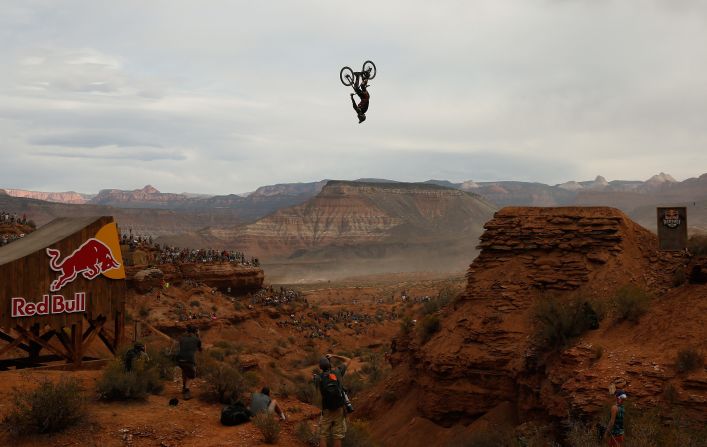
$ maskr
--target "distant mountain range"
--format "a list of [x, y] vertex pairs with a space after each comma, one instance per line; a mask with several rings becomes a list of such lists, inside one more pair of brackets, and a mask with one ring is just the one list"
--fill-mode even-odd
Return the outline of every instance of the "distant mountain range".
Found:
[[[649, 229], [654, 227], [654, 206], [667, 204], [690, 205], [689, 221], [692, 228], [707, 231], [707, 174], [679, 182], [668, 174], [660, 173], [644, 181], [626, 180], [608, 181], [601, 175], [590, 181], [569, 181], [561, 184], [551, 185], [535, 182], [504, 181], [490, 182], [479, 182], [469, 181], [456, 183], [445, 180], [430, 180], [421, 183], [432, 184], [477, 194], [498, 207], [511, 205], [526, 206], [582, 206], [601, 205], [617, 207], [627, 213]], [[113, 209], [145, 209], [171, 211], [176, 215], [191, 221], [190, 215], [201, 215], [204, 221], [203, 227], [224, 225], [224, 219], [232, 219], [225, 225], [231, 227], [235, 224], [252, 223], [279, 210], [304, 203], [317, 195], [328, 181], [324, 180], [310, 183], [288, 183], [264, 186], [248, 194], [210, 195], [187, 193], [163, 193], [150, 185], [134, 190], [104, 189], [94, 195], [71, 192], [40, 192], [15, 189], [4, 189], [10, 196], [66, 204], [101, 206]], [[156, 234], [168, 234], [163, 227], [156, 228], [159, 219], [153, 222], [140, 222], [139, 227]], [[355, 181], [371, 184], [396, 184], [401, 183], [392, 180], [368, 178]], [[138, 217], [137, 213], [127, 211], [120, 214]], [[59, 209], [55, 207], [48, 215], [55, 215]], [[43, 221], [36, 218], [38, 225]]]

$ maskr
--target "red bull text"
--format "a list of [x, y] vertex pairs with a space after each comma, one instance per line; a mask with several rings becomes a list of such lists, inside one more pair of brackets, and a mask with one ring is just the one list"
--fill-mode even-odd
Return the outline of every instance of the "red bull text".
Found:
[[13, 297], [11, 300], [11, 315], [13, 318], [18, 317], [31, 317], [37, 315], [45, 315], [82, 312], [86, 312], [86, 296], [85, 292], [74, 293], [74, 298], [66, 298], [62, 295], [51, 295], [45, 294], [40, 302], [29, 302], [21, 297]]

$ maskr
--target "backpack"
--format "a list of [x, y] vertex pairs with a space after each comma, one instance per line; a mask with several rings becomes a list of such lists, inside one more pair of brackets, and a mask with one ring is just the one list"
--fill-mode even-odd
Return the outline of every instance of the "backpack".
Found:
[[246, 422], [250, 421], [251, 413], [245, 406], [242, 402], [236, 402], [235, 404], [229, 405], [223, 408], [221, 415], [220, 421], [222, 425], [228, 426], [232, 426], [239, 425]]
[[320, 390], [322, 397], [322, 408], [330, 410], [335, 410], [341, 407], [346, 403], [343, 394], [343, 387], [336, 374], [330, 370], [320, 375]]

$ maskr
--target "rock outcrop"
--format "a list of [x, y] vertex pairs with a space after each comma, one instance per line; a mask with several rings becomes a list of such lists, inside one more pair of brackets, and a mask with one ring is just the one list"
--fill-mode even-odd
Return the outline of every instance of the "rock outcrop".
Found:
[[[684, 377], [675, 368], [675, 352], [699, 339], [703, 346], [707, 333], [701, 318], [707, 310], [707, 289], [673, 288], [674, 273], [686, 265], [685, 253], [658, 252], [656, 237], [614, 208], [505, 208], [497, 212], [481, 238], [481, 253], [469, 268], [466, 292], [455, 304], [440, 312], [441, 330], [423, 345], [418, 337], [400, 335], [395, 341], [391, 362], [394, 370], [386, 385], [416, 395], [417, 414], [443, 426], [472, 421], [504, 402], [513, 403], [523, 421], [534, 416], [563, 418], [596, 413], [607, 403], [607, 387], [612, 383], [629, 390], [637, 406], [651, 406], [663, 400], [667, 389], [672, 389], [678, 400], [674, 405], [685, 409], [693, 420], [707, 421], [707, 375], [703, 369]], [[637, 325], [615, 322], [610, 315], [597, 330], [586, 333], [570, 348], [560, 352], [550, 350], [536, 337], [535, 304], [553, 294], [562, 299], [579, 296], [586, 300], [603, 299], [610, 306], [615, 291], [627, 283], [632, 283], [654, 293], [656, 297], [650, 309]], [[379, 405], [394, 414], [396, 410], [377, 398], [367, 402], [361, 410], [374, 412]], [[676, 314], [687, 307], [690, 314], [680, 318]], [[604, 355], [596, 358], [597, 346], [601, 347]], [[671, 325], [677, 318], [681, 325]]]
[[229, 290], [232, 295], [241, 294], [261, 289], [264, 279], [264, 271], [260, 268], [244, 266], [233, 263], [201, 263], [197, 264], [186, 263], [182, 264], [165, 264], [153, 267], [126, 267], [128, 285], [141, 293], [146, 293], [153, 289], [162, 287], [163, 283], [178, 284], [187, 281], [193, 281], [205, 284], [225, 292]]

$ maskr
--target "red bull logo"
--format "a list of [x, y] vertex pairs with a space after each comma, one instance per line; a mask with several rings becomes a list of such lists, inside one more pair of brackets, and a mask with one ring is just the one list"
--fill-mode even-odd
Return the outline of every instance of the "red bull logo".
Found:
[[50, 258], [50, 267], [55, 271], [60, 273], [59, 277], [50, 284], [50, 292], [56, 292], [62, 289], [65, 285], [74, 281], [80, 273], [85, 278], [89, 280], [96, 278], [99, 274], [107, 272], [121, 267], [121, 263], [117, 261], [110, 247], [98, 239], [92, 238], [85, 242], [77, 249], [72, 253], [59, 262], [60, 251], [55, 249], [47, 248], [46, 251]]

